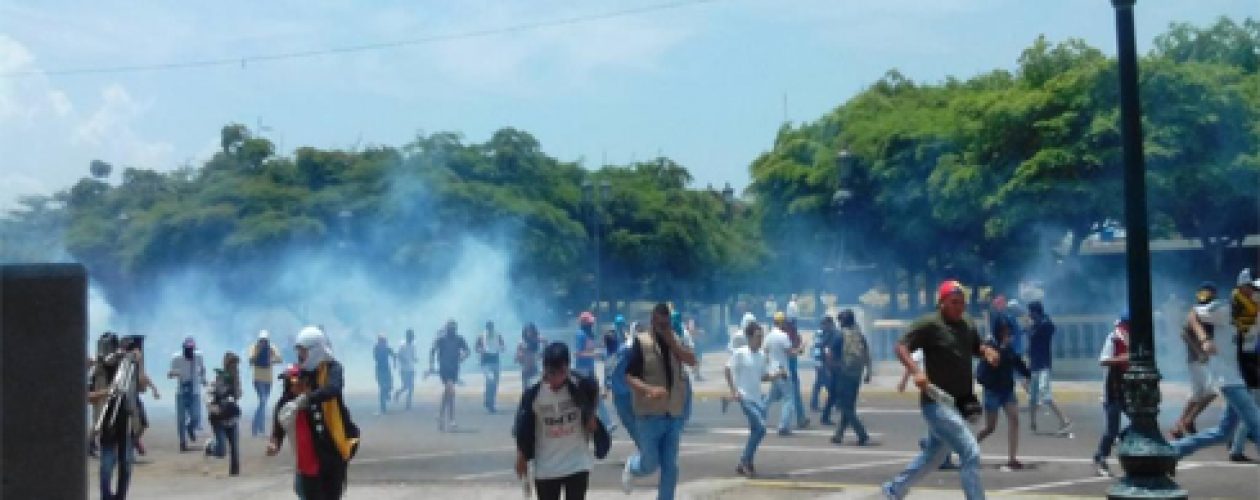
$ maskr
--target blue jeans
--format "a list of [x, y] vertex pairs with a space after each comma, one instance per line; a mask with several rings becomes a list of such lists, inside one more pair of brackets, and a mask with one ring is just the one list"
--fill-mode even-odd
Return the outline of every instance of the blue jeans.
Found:
[[500, 364], [495, 356], [494, 361], [488, 361], [482, 364], [483, 373], [485, 377], [485, 392], [483, 405], [489, 411], [494, 412], [496, 408], [497, 394], [498, 385], [501, 372]]
[[411, 408], [414, 389], [415, 370], [409, 371], [400, 371], [400, 382], [401, 386], [395, 394], [395, 399], [398, 399], [404, 392], [407, 395], [405, 408], [409, 410]]
[[1105, 419], [1105, 428], [1098, 445], [1094, 458], [1095, 461], [1100, 461], [1110, 456], [1114, 442], [1119, 438], [1120, 430], [1120, 417], [1122, 413], [1123, 403], [1119, 401], [1108, 401], [1104, 403]]
[[833, 437], [838, 440], [842, 439], [847, 428], [851, 425], [860, 443], [864, 444], [868, 441], [869, 436], [856, 411], [856, 404], [861, 382], [860, 376], [837, 374], [833, 386], [837, 394], [838, 405], [840, 412], [840, 419]]
[[942, 406], [934, 402], [921, 404], [921, 411], [930, 432], [926, 445], [918, 456], [900, 473], [890, 482], [884, 484], [884, 489], [900, 500], [907, 495], [910, 488], [928, 472], [937, 469], [944, 460], [951, 449], [958, 453], [960, 458], [960, 473], [963, 492], [967, 499], [983, 499], [985, 495], [979, 474], [979, 450], [977, 442], [966, 423], [956, 410]]
[[[101, 500], [111, 500], [115, 498], [126, 498], [130, 480], [132, 464], [134, 457], [134, 449], [129, 435], [121, 438], [116, 442], [106, 444], [102, 443], [99, 461], [99, 483]], [[111, 488], [114, 467], [118, 467], [118, 479], [116, 492]]]
[[[1245, 451], [1245, 446], [1248, 436], [1248, 432], [1245, 425], [1237, 429], [1233, 436], [1233, 439], [1230, 445], [1229, 451], [1231, 455], [1243, 455]], [[1260, 406], [1260, 389], [1249, 389], [1253, 400]]]
[[238, 425], [233, 424], [228, 426], [222, 425], [213, 425], [214, 439], [211, 448], [207, 449], [207, 455], [212, 455], [219, 458], [229, 455], [229, 473], [235, 475], [239, 473], [239, 461], [238, 438], [239, 434]]
[[188, 441], [195, 440], [195, 432], [200, 426], [200, 401], [193, 383], [181, 384], [181, 389], [176, 396], [177, 412], [177, 431], [179, 435], [179, 441], [182, 449], [186, 447]]
[[1184, 457], [1191, 454], [1204, 447], [1224, 442], [1231, 437], [1241, 421], [1247, 430], [1253, 443], [1260, 447], [1260, 408], [1244, 385], [1229, 385], [1220, 387], [1220, 392], [1224, 398], [1227, 406], [1219, 425], [1196, 434], [1184, 437], [1171, 443], [1178, 452], [1179, 457]]
[[679, 474], [678, 458], [681, 435], [685, 421], [679, 416], [638, 416], [636, 423], [639, 439], [639, 453], [629, 457], [628, 468], [634, 476], [646, 476], [660, 470], [657, 500], [673, 500]]
[[614, 391], [613, 396], [614, 406], [620, 421], [638, 450], [639, 444], [637, 434], [636, 418], [633, 411], [632, 393], [619, 394]]
[[376, 381], [378, 385], [378, 398], [379, 410], [382, 414], [386, 412], [388, 402], [391, 396], [393, 383], [392, 380], [392, 374], [387, 365], [385, 368], [377, 367], [375, 375]]
[[796, 356], [788, 356], [788, 370], [790, 379], [792, 383], [792, 400], [798, 420], [798, 427], [805, 427], [807, 415], [803, 402], [799, 372], [799, 358]]
[[770, 405], [776, 402], [782, 402], [781, 412], [778, 429], [781, 432], [790, 432], [795, 412], [795, 407], [791, 399], [790, 393], [792, 389], [792, 385], [790, 379], [775, 378], [771, 383], [771, 389], [763, 404], [768, 413]]
[[766, 433], [766, 420], [767, 414], [765, 406], [759, 402], [754, 401], [747, 399], [740, 399], [741, 407], [747, 419], [750, 431], [743, 453], [740, 458], [740, 464], [752, 464], [758, 447]]
[[253, 419], [252, 429], [253, 435], [261, 435], [266, 433], [266, 405], [271, 388], [271, 382], [254, 381], [254, 387], [258, 396], [258, 406]]
[[828, 370], [819, 362], [816, 367], [816, 377], [811, 391], [810, 406], [811, 410], [819, 410], [820, 395], [824, 387], [827, 391], [828, 395], [827, 400], [831, 400], [831, 393], [832, 389], [831, 378]]

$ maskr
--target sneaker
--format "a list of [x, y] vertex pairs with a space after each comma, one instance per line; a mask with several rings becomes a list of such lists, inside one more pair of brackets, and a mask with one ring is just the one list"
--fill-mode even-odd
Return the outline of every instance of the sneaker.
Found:
[[631, 467], [632, 461], [628, 459], [623, 469], [621, 476], [621, 487], [624, 493], [628, 495], [633, 491], [633, 478], [634, 478]]
[[737, 464], [736, 471], [738, 475], [750, 478], [753, 478], [755, 474], [752, 465], [741, 462], [742, 463]]
[[1257, 462], [1244, 454], [1231, 454], [1229, 458], [1230, 462], [1241, 463], [1257, 463]]
[[947, 458], [947, 460], [941, 464], [938, 468], [938, 470], [958, 470], [960, 467]]
[[1096, 472], [1097, 475], [1101, 477], [1113, 477], [1112, 472], [1104, 459], [1095, 459], [1094, 463]]
[[869, 436], [865, 437], [861, 437], [858, 439], [857, 446], [862, 447], [864, 447], [870, 445], [870, 440]]
[[837, 445], [842, 444], [843, 440], [843, 438], [838, 436], [833, 436], [830, 438], [830, 442]]
[[1066, 420], [1060, 427], [1057, 432], [1060, 434], [1064, 434], [1069, 432], [1073, 426], [1073, 422], [1070, 420]]

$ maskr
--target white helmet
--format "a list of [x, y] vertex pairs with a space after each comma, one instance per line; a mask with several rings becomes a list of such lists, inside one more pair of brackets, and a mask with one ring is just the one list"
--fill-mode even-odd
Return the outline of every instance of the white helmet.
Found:
[[302, 369], [307, 370], [313, 370], [322, 362], [329, 357], [327, 350], [327, 345], [324, 333], [316, 327], [309, 326], [302, 329], [299, 333], [296, 339], [296, 345], [307, 350], [306, 360], [302, 364]]

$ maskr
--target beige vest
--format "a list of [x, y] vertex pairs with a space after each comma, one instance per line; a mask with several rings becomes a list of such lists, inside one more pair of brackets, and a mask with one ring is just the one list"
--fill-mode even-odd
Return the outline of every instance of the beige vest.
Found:
[[[681, 363], [676, 356], [663, 356], [652, 332], [637, 335], [643, 359], [643, 369], [642, 380], [648, 385], [667, 388], [667, 397], [660, 399], [649, 399], [638, 391], [633, 391], [633, 408], [636, 416], [653, 416], [668, 415], [674, 417], [682, 417], [688, 391], [689, 381]], [[673, 387], [667, 386], [665, 372], [666, 361], [671, 365]]]

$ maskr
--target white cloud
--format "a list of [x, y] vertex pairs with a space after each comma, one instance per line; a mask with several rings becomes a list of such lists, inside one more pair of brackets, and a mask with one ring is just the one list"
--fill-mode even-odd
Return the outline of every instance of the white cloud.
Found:
[[151, 112], [152, 104], [135, 100], [124, 86], [114, 83], [103, 84], [95, 101], [75, 103], [68, 92], [55, 86], [36, 63], [36, 57], [23, 43], [0, 33], [0, 73], [31, 73], [24, 76], [0, 78], [0, 151], [5, 151], [0, 166], [0, 208], [10, 208], [21, 195], [49, 194], [69, 186], [87, 173], [87, 165], [93, 159], [102, 159], [119, 165], [161, 169], [171, 169], [174, 147], [169, 143], [144, 137], [135, 127]]

